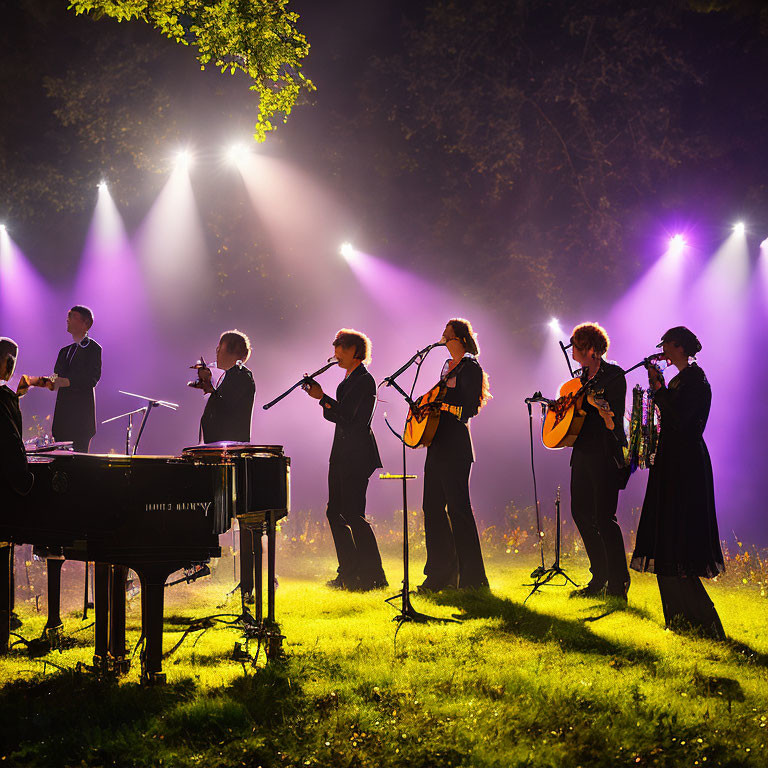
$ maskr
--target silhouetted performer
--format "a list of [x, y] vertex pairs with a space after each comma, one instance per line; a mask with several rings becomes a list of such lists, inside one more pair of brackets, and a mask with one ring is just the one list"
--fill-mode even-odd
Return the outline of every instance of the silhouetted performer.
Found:
[[603, 358], [610, 343], [606, 330], [596, 323], [583, 323], [574, 328], [572, 336], [573, 358], [582, 368], [582, 384], [591, 381], [598, 397], [607, 402], [608, 408], [604, 410], [597, 407], [585, 397], [582, 406], [586, 416], [572, 449], [571, 464], [571, 509], [573, 519], [582, 538], [590, 564], [591, 580], [584, 588], [574, 591], [571, 596], [593, 597], [605, 594], [625, 601], [630, 581], [622, 533], [616, 517], [619, 492], [622, 484], [623, 448], [627, 443], [623, 425], [626, 391], [626, 379], [620, 367], [607, 362]]
[[[252, 373], [245, 365], [251, 354], [251, 346], [247, 335], [237, 330], [231, 330], [222, 334], [216, 350], [216, 367], [225, 371], [217, 386], [213, 387], [211, 370], [206, 367], [198, 369], [198, 381], [193, 384], [209, 395], [201, 420], [201, 431], [204, 444], [226, 441], [250, 442], [252, 414], [255, 395], [255, 385]], [[240, 585], [242, 594], [246, 602], [252, 602], [254, 585], [253, 543], [250, 531], [240, 527]]]
[[[0, 515], [12, 515], [20, 513], [19, 499], [30, 492], [35, 478], [29, 470], [22, 435], [22, 418], [17, 395], [5, 384], [0, 387]], [[11, 626], [14, 603], [13, 546], [8, 543], [0, 542], [0, 648], [4, 653], [8, 648], [8, 633]], [[17, 343], [3, 336], [0, 340], [0, 381], [8, 381], [13, 373], [18, 352]], [[18, 626], [19, 621], [15, 621], [13, 627]]]
[[441, 377], [446, 382], [447, 392], [443, 403], [461, 407], [460, 419], [446, 410], [441, 413], [437, 429], [427, 452], [424, 470], [423, 506], [427, 555], [424, 571], [426, 578], [419, 591], [438, 591], [447, 587], [472, 589], [488, 586], [476, 524], [470, 500], [469, 481], [474, 454], [468, 423], [490, 397], [487, 378], [477, 360], [479, 349], [471, 324], [466, 320], [457, 318], [449, 321], [442, 335], [451, 357], [444, 366]]
[[690, 361], [702, 348], [695, 335], [685, 327], [679, 326], [668, 330], [662, 338], [663, 353], [679, 372], [665, 387], [662, 374], [649, 365], [649, 383], [655, 391], [654, 400], [661, 412], [661, 429], [657, 451], [650, 472], [631, 565], [634, 570], [656, 573], [666, 626], [672, 629], [694, 628], [715, 639], [726, 639], [719, 616], [700, 579], [716, 577], [725, 570], [716, 517], [712, 469], [709, 454], [703, 436], [711, 405], [711, 388], [702, 369]]
[[379, 551], [373, 530], [365, 517], [367, 489], [370, 475], [382, 465], [375, 438], [370, 427], [376, 401], [376, 385], [365, 364], [370, 362], [371, 344], [366, 334], [350, 329], [340, 329], [333, 342], [334, 355], [346, 373], [344, 380], [337, 386], [336, 399], [326, 396], [317, 381], [303, 386], [310, 396], [319, 400], [324, 418], [336, 424], [329, 462], [327, 515], [338, 558], [338, 576], [327, 584], [335, 588], [366, 591], [387, 585]]
[[101, 376], [102, 360], [102, 347], [88, 336], [94, 320], [92, 311], [87, 307], [78, 305], [73, 307], [67, 315], [67, 331], [72, 335], [73, 343], [61, 349], [58, 355], [54, 370], [57, 377], [53, 385], [57, 393], [52, 428], [53, 438], [58, 441], [72, 441], [74, 450], [83, 453], [88, 453], [90, 441], [96, 432], [95, 407], [95, 388]]

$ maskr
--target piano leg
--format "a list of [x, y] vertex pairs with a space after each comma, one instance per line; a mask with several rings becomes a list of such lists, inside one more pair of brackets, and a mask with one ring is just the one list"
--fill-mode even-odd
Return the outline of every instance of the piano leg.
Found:
[[267, 587], [268, 603], [267, 620], [271, 626], [276, 623], [275, 618], [275, 587], [276, 565], [276, 525], [274, 513], [270, 511], [267, 514], [266, 526], [267, 524], [267, 545], [268, 549], [267, 558], [267, 578], [268, 582]]
[[46, 624], [44, 628], [44, 632], [51, 640], [55, 639], [52, 636], [60, 632], [63, 626], [60, 615], [61, 587], [61, 573], [64, 562], [64, 558], [46, 558], [47, 582], [48, 615]]
[[252, 542], [254, 577], [254, 605], [255, 619], [258, 625], [261, 625], [263, 621], [263, 565], [262, 542], [263, 528], [261, 524], [247, 528]]
[[267, 622], [266, 651], [267, 658], [278, 658], [282, 653], [282, 642], [283, 638], [278, 627], [275, 616], [275, 588], [276, 566], [276, 520], [273, 512], [267, 512], [266, 525], [268, 551], [267, 552], [267, 593], [268, 599]]
[[165, 675], [162, 671], [164, 600], [165, 583], [172, 570], [162, 569], [149, 569], [143, 568], [137, 572], [140, 577], [143, 601], [143, 625], [142, 629], [145, 640], [145, 647], [142, 656], [142, 665], [141, 680], [142, 684], [156, 684], [165, 682]]
[[10, 638], [10, 622], [12, 602], [11, 595], [13, 562], [12, 557], [13, 546], [8, 543], [0, 542], [0, 654], [7, 654], [9, 650]]
[[93, 663], [98, 672], [106, 672], [108, 655], [109, 627], [109, 607], [110, 575], [111, 565], [103, 563], [94, 563], [94, 597], [95, 619], [95, 647]]
[[126, 645], [126, 587], [128, 568], [121, 565], [115, 565], [110, 568], [109, 609], [108, 656], [110, 667], [118, 674], [127, 673], [130, 667], [130, 662], [127, 656]]

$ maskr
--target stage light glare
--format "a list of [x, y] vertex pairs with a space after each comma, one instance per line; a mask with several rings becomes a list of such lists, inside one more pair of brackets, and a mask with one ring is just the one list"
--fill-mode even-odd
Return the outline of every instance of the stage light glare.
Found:
[[552, 332], [557, 333], [561, 332], [561, 328], [558, 318], [552, 317], [549, 322], [548, 326]]
[[226, 154], [227, 161], [231, 164], [237, 166], [245, 160], [249, 154], [249, 149], [244, 143], [237, 143], [230, 146], [227, 151]]
[[761, 250], [764, 250], [768, 252], [768, 237], [761, 242], [760, 246]]
[[733, 231], [738, 235], [742, 235], [746, 232], [746, 227], [744, 222], [737, 222], [733, 227]]
[[347, 260], [349, 260], [355, 255], [355, 250], [352, 244], [348, 242], [343, 242], [340, 248], [340, 252], [341, 256]]
[[670, 238], [669, 244], [669, 250], [673, 253], [679, 254], [683, 251], [687, 243], [683, 235], [679, 233]]
[[191, 163], [191, 153], [187, 149], [182, 149], [177, 152], [175, 158], [175, 165], [177, 169], [188, 169]]
[[108, 189], [108, 185], [106, 181], [105, 180], [101, 180], [97, 186], [98, 189], [103, 191]]
[[0, 223], [0, 233], [5, 233], [7, 230], [6, 226], [3, 222], [1, 225]]

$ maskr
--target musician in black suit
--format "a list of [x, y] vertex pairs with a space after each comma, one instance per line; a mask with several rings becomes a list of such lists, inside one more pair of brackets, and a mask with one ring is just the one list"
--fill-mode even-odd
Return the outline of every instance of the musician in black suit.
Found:
[[102, 347], [88, 335], [94, 320], [92, 311], [84, 306], [76, 305], [67, 314], [67, 332], [72, 335], [73, 343], [60, 349], [54, 369], [56, 376], [54, 387], [57, 394], [52, 427], [53, 438], [58, 441], [72, 441], [74, 450], [83, 453], [88, 452], [90, 442], [96, 431], [94, 390], [101, 376], [102, 362]]
[[193, 384], [209, 395], [201, 420], [201, 431], [204, 443], [227, 441], [249, 442], [251, 437], [251, 423], [255, 392], [255, 385], [252, 373], [245, 365], [251, 353], [250, 341], [245, 334], [237, 330], [223, 332], [216, 350], [216, 367], [226, 372], [214, 387], [210, 369], [205, 367], [198, 370], [198, 381]]
[[[250, 340], [246, 334], [234, 329], [222, 334], [216, 350], [216, 367], [225, 372], [215, 387], [212, 382], [212, 375], [209, 367], [198, 368], [198, 380], [190, 384], [209, 394], [200, 423], [200, 431], [204, 443], [212, 443], [225, 441], [250, 442], [252, 414], [256, 388], [252, 373], [245, 365], [251, 354]], [[240, 554], [240, 586], [244, 602], [253, 603], [254, 575], [253, 548], [254, 543], [249, 532], [241, 527]]]
[[316, 381], [303, 385], [309, 396], [319, 400], [324, 418], [336, 425], [329, 463], [329, 495], [327, 514], [338, 557], [338, 576], [327, 584], [335, 588], [365, 591], [388, 586], [374, 533], [365, 516], [367, 486], [372, 473], [382, 465], [374, 435], [370, 427], [376, 401], [376, 385], [365, 364], [370, 362], [371, 343], [366, 335], [351, 329], [340, 329], [333, 342], [334, 354], [340, 367], [346, 371], [345, 379], [338, 385], [335, 399], [328, 397]]
[[428, 449], [425, 463], [423, 505], [427, 555], [424, 571], [426, 578], [418, 591], [431, 592], [446, 588], [475, 589], [488, 586], [477, 528], [470, 500], [469, 482], [474, 453], [468, 422], [490, 398], [488, 379], [477, 359], [479, 352], [476, 336], [469, 321], [455, 317], [446, 324], [442, 339], [452, 357], [446, 361], [441, 375], [446, 387], [445, 404], [460, 407], [460, 416], [446, 410], [441, 413], [437, 429]]
[[713, 639], [725, 640], [726, 636], [718, 614], [701, 581], [701, 577], [715, 578], [725, 570], [716, 516], [712, 466], [703, 436], [711, 406], [711, 388], [703, 371], [692, 359], [701, 349], [701, 343], [689, 329], [679, 326], [668, 330], [662, 338], [663, 355], [679, 370], [666, 386], [663, 377], [653, 366], [648, 366], [649, 383], [654, 392], [654, 401], [661, 411], [661, 429], [657, 451], [650, 472], [631, 564], [632, 569], [656, 573], [666, 626], [674, 630], [693, 628]]
[[[18, 507], [19, 498], [28, 494], [34, 484], [34, 477], [29, 470], [22, 435], [22, 417], [17, 394], [5, 384], [0, 387], [0, 500], [0, 514], [13, 514]], [[13, 544], [0, 542], [0, 622], [0, 649], [7, 650], [9, 628], [17, 627], [20, 623], [14, 613]], [[13, 374], [19, 346], [12, 340], [3, 336], [0, 340], [0, 381], [8, 382]]]
[[604, 360], [610, 342], [607, 332], [598, 323], [582, 323], [574, 328], [571, 339], [574, 360], [582, 367], [581, 382], [590, 385], [596, 399], [585, 397], [582, 406], [586, 416], [572, 449], [571, 462], [571, 509], [573, 519], [582, 538], [590, 564], [591, 580], [585, 587], [573, 592], [571, 596], [592, 597], [607, 595], [625, 601], [630, 581], [622, 533], [616, 517], [619, 492], [622, 485], [623, 447], [627, 444], [623, 423], [626, 392], [626, 379], [621, 368]]

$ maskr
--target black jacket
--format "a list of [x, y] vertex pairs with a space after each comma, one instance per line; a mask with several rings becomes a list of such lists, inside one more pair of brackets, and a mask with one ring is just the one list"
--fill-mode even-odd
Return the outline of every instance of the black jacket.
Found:
[[0, 492], [4, 494], [9, 490], [15, 494], [26, 495], [30, 490], [34, 481], [34, 477], [28, 468], [26, 454], [22, 436], [22, 417], [17, 396], [8, 386], [1, 386], [0, 391], [0, 477], [2, 481]]
[[336, 425], [329, 462], [341, 462], [370, 476], [375, 469], [382, 466], [375, 438], [370, 426], [376, 402], [376, 388], [375, 381], [364, 365], [360, 364], [338, 385], [335, 400], [327, 395], [323, 395], [320, 400], [324, 418]]
[[474, 462], [474, 453], [468, 421], [478, 413], [483, 384], [483, 371], [475, 357], [465, 356], [454, 369], [455, 387], [448, 387], [444, 401], [448, 405], [461, 406], [462, 410], [460, 419], [448, 412], [441, 413], [437, 429], [428, 450], [431, 455], [469, 462]]
[[661, 413], [661, 429], [658, 447], [650, 472], [632, 560], [632, 568], [669, 576], [714, 576], [725, 570], [716, 517], [712, 467], [703, 435], [711, 405], [711, 389], [704, 373], [697, 365], [691, 364], [655, 393], [654, 399]]
[[[597, 409], [584, 398], [582, 407], [586, 414], [584, 422], [573, 446], [573, 451], [594, 456], [605, 456], [614, 457], [623, 463], [622, 447], [628, 445], [624, 427], [624, 421], [626, 390], [626, 379], [621, 368], [614, 364], [602, 361], [599, 369], [592, 381], [591, 390], [598, 393], [598, 398], [606, 400], [614, 414], [614, 428], [612, 432], [606, 429], [604, 421]], [[587, 380], [583, 378], [582, 383]]]
[[208, 443], [227, 441], [250, 442], [252, 413], [255, 394], [255, 385], [251, 371], [245, 366], [235, 365], [226, 372], [218, 387], [210, 394], [201, 419], [203, 442]]
[[96, 432], [95, 405], [95, 396], [94, 389], [101, 376], [102, 360], [102, 349], [98, 343], [89, 338], [87, 345], [75, 343], [68, 345], [60, 350], [54, 369], [56, 375], [70, 379], [70, 386], [61, 388], [57, 392], [52, 428], [53, 437], [57, 440], [71, 440], [78, 437], [91, 438]]

